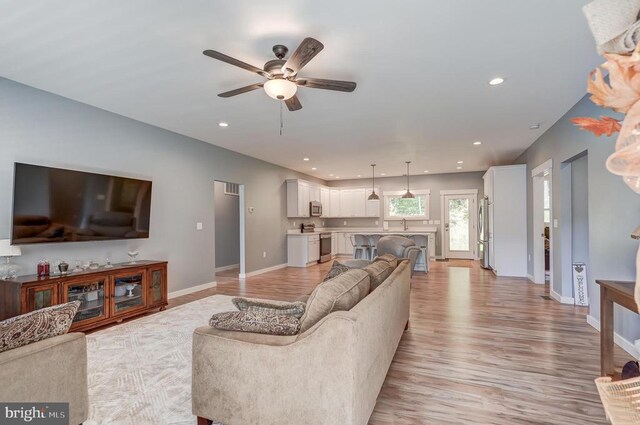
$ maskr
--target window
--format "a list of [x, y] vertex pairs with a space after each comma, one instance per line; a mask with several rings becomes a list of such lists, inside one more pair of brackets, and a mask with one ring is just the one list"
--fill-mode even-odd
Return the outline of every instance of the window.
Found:
[[409, 219], [423, 220], [429, 218], [429, 190], [417, 190], [412, 192], [415, 197], [410, 199], [401, 198], [405, 191], [384, 192], [385, 210], [384, 216], [385, 220], [396, 220]]

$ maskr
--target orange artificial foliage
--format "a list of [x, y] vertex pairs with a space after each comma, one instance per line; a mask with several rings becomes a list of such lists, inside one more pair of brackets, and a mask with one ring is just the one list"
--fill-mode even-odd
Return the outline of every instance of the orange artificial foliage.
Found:
[[572, 118], [571, 121], [583, 130], [591, 132], [599, 137], [603, 135], [610, 136], [621, 131], [621, 125], [619, 121], [610, 117], [603, 116], [599, 119], [587, 117], [576, 118]]

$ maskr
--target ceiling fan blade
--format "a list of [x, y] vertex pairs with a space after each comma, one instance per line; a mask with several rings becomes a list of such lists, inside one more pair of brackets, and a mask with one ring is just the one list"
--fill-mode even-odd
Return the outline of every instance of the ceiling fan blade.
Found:
[[294, 96], [284, 101], [289, 111], [296, 111], [302, 109], [302, 106], [299, 100], [295, 94]]
[[224, 62], [244, 69], [249, 71], [263, 76], [267, 78], [272, 78], [272, 76], [264, 70], [251, 65], [229, 56], [219, 52], [212, 50], [204, 50], [203, 54], [210, 57]]
[[218, 94], [219, 97], [227, 98], [230, 97], [240, 94], [255, 90], [260, 88], [263, 87], [263, 83], [256, 83], [258, 84], [254, 84], [236, 89], [226, 92]]
[[289, 77], [296, 74], [312, 59], [324, 48], [324, 45], [319, 41], [309, 37], [304, 39], [295, 51], [286, 62], [282, 68], [283, 73], [285, 78]]
[[320, 79], [314, 78], [303, 78], [295, 81], [298, 86], [306, 87], [310, 88], [330, 90], [348, 92], [353, 92], [355, 89], [357, 84], [355, 82], [335, 80]]

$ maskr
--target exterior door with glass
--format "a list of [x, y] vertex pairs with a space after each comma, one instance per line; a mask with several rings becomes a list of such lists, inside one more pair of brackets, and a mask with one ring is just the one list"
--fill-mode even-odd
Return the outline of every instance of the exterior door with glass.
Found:
[[476, 221], [476, 195], [466, 194], [458, 195], [447, 195], [443, 196], [444, 206], [444, 253], [446, 258], [461, 259], [475, 259], [477, 250], [476, 233], [477, 226]]

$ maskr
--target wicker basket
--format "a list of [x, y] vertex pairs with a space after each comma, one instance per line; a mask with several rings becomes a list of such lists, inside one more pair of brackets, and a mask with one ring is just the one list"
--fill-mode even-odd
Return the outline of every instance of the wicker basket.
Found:
[[613, 425], [621, 425], [640, 424], [640, 377], [620, 381], [612, 382], [611, 377], [596, 378], [595, 382], [605, 410], [606, 416]]

